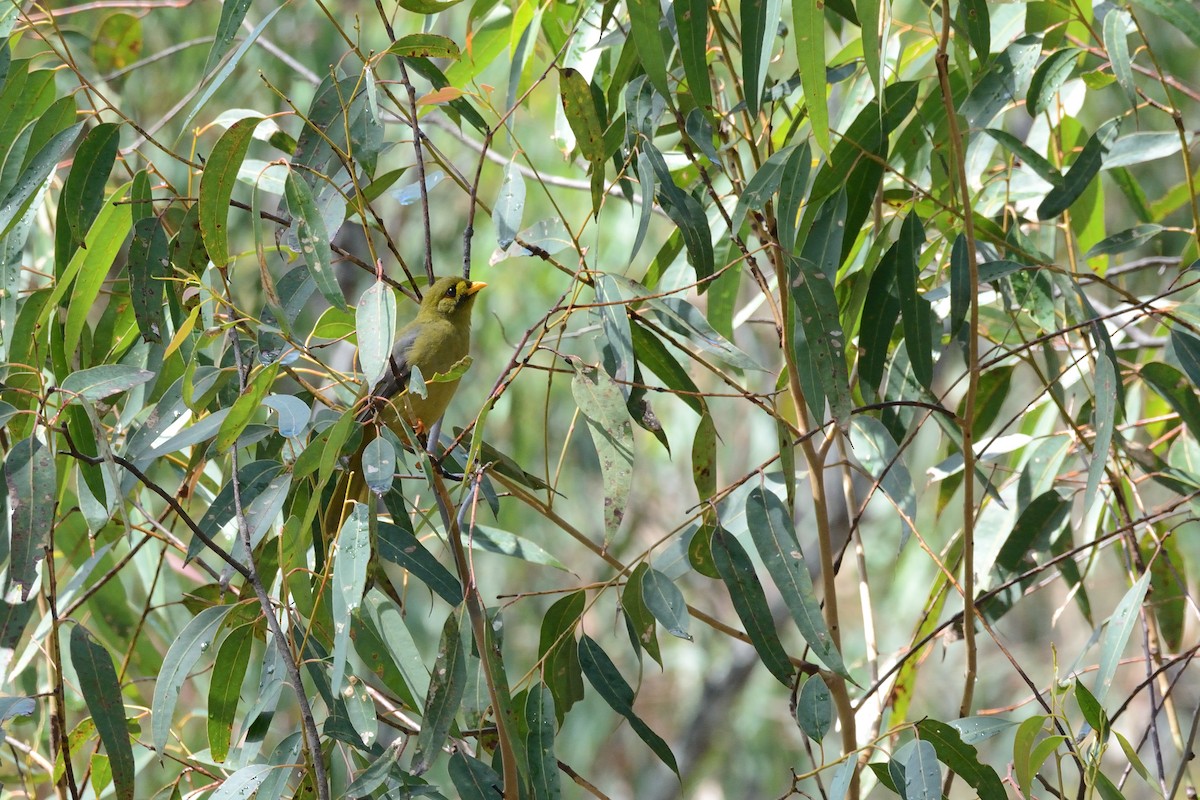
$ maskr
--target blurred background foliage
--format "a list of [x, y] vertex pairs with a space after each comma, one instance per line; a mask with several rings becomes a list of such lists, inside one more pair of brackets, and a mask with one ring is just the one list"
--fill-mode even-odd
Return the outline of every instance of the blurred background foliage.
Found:
[[[1200, 313], [1193, 298], [1200, 233], [1194, 139], [1200, 95], [1200, 11], [1188, 0], [1117, 3], [712, 0], [292, 2], [128, 0], [46, 5], [2, 0], [0, 65], [0, 346], [6, 522], [0, 640], [1, 797], [276, 797], [1182, 797], [1194, 794], [1195, 686]], [[464, 273], [488, 283], [474, 313], [472, 361], [430, 453], [407, 452], [390, 440], [353, 465], [362, 367], [411, 315], [426, 276]], [[337, 469], [377, 468], [381, 501], [360, 506], [340, 531], [322, 527]]]

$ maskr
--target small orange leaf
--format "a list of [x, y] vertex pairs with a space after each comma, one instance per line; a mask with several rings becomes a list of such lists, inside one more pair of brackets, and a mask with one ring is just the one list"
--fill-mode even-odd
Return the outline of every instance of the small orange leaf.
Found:
[[419, 106], [443, 104], [457, 99], [463, 96], [464, 92], [459, 88], [447, 86], [430, 93], [419, 99], [417, 103]]

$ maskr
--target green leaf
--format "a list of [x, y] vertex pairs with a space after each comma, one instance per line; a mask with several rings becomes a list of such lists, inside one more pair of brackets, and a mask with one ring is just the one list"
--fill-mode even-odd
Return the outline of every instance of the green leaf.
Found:
[[647, 606], [642, 589], [643, 579], [650, 569], [647, 563], [641, 562], [632, 572], [627, 579], [621, 595], [620, 606], [626, 622], [627, 630], [636, 649], [643, 650], [661, 665], [663, 664], [655, 625], [656, 619]]
[[704, 402], [699, 396], [699, 389], [690, 377], [687, 371], [667, 349], [660, 339], [640, 324], [633, 324], [630, 328], [632, 343], [638, 362], [657, 376], [668, 388], [680, 393], [675, 395], [698, 414], [704, 415]]
[[528, 732], [525, 738], [525, 749], [528, 756], [529, 780], [532, 796], [536, 800], [557, 800], [562, 794], [558, 764], [554, 749], [554, 739], [557, 732], [554, 696], [545, 684], [538, 682], [531, 686], [526, 696], [524, 715]]
[[[1148, 560], [1152, 576], [1148, 603], [1158, 622], [1161, 636], [1169, 652], [1179, 652], [1183, 645], [1189, 598], [1187, 594], [1188, 560], [1183, 557], [1177, 536], [1163, 537], [1156, 542], [1149, 534], [1143, 540], [1142, 547]], [[1161, 548], [1157, 555], [1153, 552], [1157, 548]]]
[[435, 593], [453, 607], [457, 607], [464, 598], [459, 580], [427, 550], [413, 532], [402, 526], [380, 520], [378, 524], [377, 546], [380, 558], [403, 567]]
[[736, 612], [746, 629], [747, 634], [767, 669], [786, 686], [790, 686], [795, 671], [779, 640], [764, 592], [748, 555], [740, 543], [724, 528], [716, 528], [711, 539], [711, 549], [716, 568], [728, 590]]
[[362, 453], [361, 462], [363, 478], [369, 489], [377, 495], [381, 496], [385, 494], [391, 489], [395, 475], [395, 467], [396, 455], [394, 446], [384, 436], [378, 436], [368, 443]]
[[917, 740], [904, 764], [904, 797], [908, 800], [941, 800], [941, 770], [934, 747], [927, 741]]
[[105, 187], [119, 148], [120, 126], [115, 123], [101, 123], [88, 132], [76, 152], [74, 164], [64, 182], [61, 208], [66, 212], [65, 222], [70, 230], [72, 243], [82, 242], [85, 235], [103, 206]]
[[1093, 427], [1096, 435], [1093, 440], [1083, 506], [1089, 507], [1095, 497], [1104, 474], [1115, 429], [1117, 409], [1121, 392], [1121, 384], [1115, 352], [1107, 337], [1103, 322], [1097, 320], [1092, 323], [1093, 337], [1098, 349], [1093, 387], [1095, 400], [1093, 408]]
[[[255, 27], [243, 38], [234, 52], [208, 81], [207, 85], [193, 104], [180, 127], [180, 138], [187, 133], [199, 112], [216, 93], [235, 70], [276, 14], [286, 6], [280, 4], [271, 9]], [[235, 36], [244, 15], [244, 10], [241, 18], [225, 20], [223, 7], [223, 18], [218, 30], [218, 37]], [[217, 57], [213, 59], [219, 38], [209, 55], [211, 62], [203, 71], [206, 77], [228, 49], [228, 43]], [[246, 5], [248, 0], [236, 0], [236, 5]]]
[[1073, 73], [1081, 50], [1069, 47], [1052, 52], [1033, 74], [1027, 94], [1026, 103], [1028, 113], [1032, 116], [1037, 116], [1051, 108], [1058, 93]]
[[415, 775], [421, 775], [429, 769], [440, 752], [462, 700], [467, 678], [466, 654], [462, 647], [457, 612], [448, 616], [443, 628], [424, 710], [423, 724], [417, 740], [411, 771]]
[[145, 341], [160, 342], [166, 330], [163, 309], [165, 281], [171, 274], [168, 258], [169, 254], [169, 244], [167, 234], [158, 218], [151, 216], [137, 220], [134, 226], [134, 234], [130, 247], [127, 267], [130, 281], [130, 296], [138, 327]]
[[1084, 257], [1090, 259], [1098, 256], [1119, 254], [1136, 248], [1146, 243], [1156, 237], [1166, 229], [1162, 226], [1150, 223], [1143, 223], [1111, 235], [1090, 248]]
[[633, 381], [636, 367], [628, 312], [618, 284], [610, 275], [602, 273], [594, 277], [594, 289], [604, 337], [603, 353], [605, 370], [619, 385], [623, 395], [628, 399], [630, 392], [629, 382]]
[[785, 172], [790, 164], [794, 173], [796, 168], [791, 159], [796, 150], [807, 150], [807, 148], [793, 145], [776, 152], [765, 161], [750, 178], [739, 195], [731, 220], [731, 228], [737, 232], [749, 211], [763, 212], [771, 198], [779, 188]]
[[798, 216], [807, 190], [808, 179], [812, 164], [812, 153], [807, 141], [792, 150], [784, 166], [779, 185], [779, 197], [776, 212], [776, 220], [780, 245], [785, 253], [793, 253], [795, 249]]
[[1100, 652], [1098, 669], [1093, 684], [1092, 693], [1099, 702], [1103, 703], [1111, 687], [1120, 658], [1132, 632], [1139, 619], [1139, 610], [1144, 600], [1151, 578], [1151, 573], [1148, 569], [1132, 586], [1126, 593], [1106, 623], [1105, 629], [1100, 641]]
[[457, 59], [461, 54], [460, 48], [453, 40], [445, 36], [429, 33], [419, 33], [403, 36], [391, 44], [387, 50], [389, 54], [407, 58], [416, 57]]
[[7, 489], [8, 509], [11, 513], [7, 587], [20, 586], [20, 602], [28, 600], [32, 586], [37, 577], [38, 563], [44, 556], [54, 512], [57, 477], [53, 453], [35, 437], [17, 441], [8, 452], [4, 465], [4, 477]]
[[331, 688], [336, 693], [340, 693], [343, 687], [346, 660], [350, 647], [350, 619], [361, 604], [365, 588], [369, 561], [371, 554], [371, 537], [368, 507], [362, 503], [356, 502], [337, 536], [333, 560], [331, 599], [333, 619], [336, 620], [333, 650], [334, 659], [330, 679]]
[[693, 638], [688, 632], [688, 628], [690, 616], [682, 592], [665, 574], [654, 569], [647, 569], [642, 576], [641, 587], [642, 597], [647, 608], [654, 617], [672, 635], [691, 642]]
[[224, 763], [228, 755], [233, 723], [255, 639], [255, 627], [252, 622], [232, 629], [219, 647], [213, 670], [213, 678], [208, 698], [207, 726], [210, 751], [215, 762]]
[[1048, 220], [1057, 216], [1067, 209], [1082, 195], [1101, 168], [1104, 156], [1117, 136], [1120, 118], [1106, 121], [1088, 140], [1082, 150], [1065, 175], [1063, 185], [1052, 189], [1045, 197], [1037, 210], [1038, 220]]
[[795, 34], [797, 63], [808, 113], [817, 145], [825, 154], [830, 152], [829, 126], [826, 90], [825, 30], [823, 4], [815, 0], [792, 0], [793, 27]]
[[1135, 165], [1175, 155], [1180, 152], [1185, 141], [1190, 144], [1194, 136], [1189, 134], [1182, 137], [1176, 132], [1159, 132], [1139, 131], [1119, 138], [1113, 141], [1103, 160], [1103, 168], [1107, 170]]
[[903, 528], [899, 549], [903, 548], [908, 538], [915, 530], [917, 509], [914, 485], [910, 474], [901, 457], [898, 447], [885, 426], [875, 418], [861, 415], [853, 419], [849, 430], [853, 456], [876, 482], [890, 500], [902, 513], [901, 523]]
[[286, 181], [286, 198], [297, 227], [297, 236], [302, 256], [320, 292], [333, 307], [344, 310], [347, 306], [333, 269], [330, 233], [312, 195], [307, 183], [296, 176], [295, 172], [290, 172]]
[[262, 404], [263, 399], [271, 389], [280, 367], [280, 362], [274, 362], [258, 372], [244, 393], [238, 396], [221, 423], [214, 444], [219, 451], [224, 452], [232, 448], [236, 442], [238, 436], [242, 433]]
[[575, 69], [567, 68], [561, 70], [559, 84], [561, 101], [565, 116], [576, 139], [577, 146], [584, 157], [592, 166], [593, 170], [602, 170], [606, 159], [606, 149], [604, 143], [604, 129], [593, 96], [591, 88], [584, 76]]
[[222, 5], [221, 17], [211, 46], [207, 55], [204, 67], [201, 74], [206, 76], [215, 68], [232, 46], [234, 40], [250, 6], [250, 0], [230, 0]]
[[965, 117], [970, 129], [985, 128], [1001, 110], [1023, 95], [1033, 72], [1042, 48], [1040, 37], [1026, 36], [1015, 41], [993, 59], [990, 69], [982, 76], [959, 107], [959, 113]]
[[209, 796], [209, 800], [242, 800], [251, 796], [275, 768], [271, 766], [262, 764], [250, 764], [237, 770], [222, 782], [220, 787]]
[[933, 354], [932, 313], [929, 301], [919, 293], [919, 262], [920, 252], [925, 240], [925, 234], [918, 215], [914, 211], [906, 217], [898, 240], [888, 252], [896, 259], [897, 271], [897, 288], [907, 352], [916, 378], [926, 388], [931, 388], [933, 373]]
[[680, 52], [688, 87], [697, 106], [706, 111], [713, 105], [711, 85], [711, 74], [706, 59], [709, 25], [709, 0], [679, 0], [672, 4]]
[[502, 790], [503, 778], [489, 766], [480, 760], [464, 754], [461, 750], [456, 750], [449, 759], [449, 776], [461, 800], [501, 800], [503, 796]]
[[518, 232], [521, 228], [526, 195], [524, 180], [514, 161], [510, 161], [505, 167], [504, 176], [497, 199], [493, 207], [492, 216], [497, 228], [497, 241], [500, 248], [506, 248], [513, 243]]
[[1114, 7], [1105, 16], [1103, 22], [1103, 43], [1111, 64], [1114, 76], [1125, 95], [1130, 107], [1136, 109], [1138, 98], [1132, 67], [1132, 62], [1127, 39], [1131, 23], [1130, 13], [1122, 8]]
[[661, 6], [657, 0], [630, 0], [628, 8], [632, 33], [632, 44], [649, 80], [658, 94], [669, 102], [673, 95], [668, 84], [667, 75], [666, 60], [659, 31], [662, 18]]
[[575, 636], [575, 631], [585, 609], [586, 595], [582, 589], [566, 595], [550, 606], [541, 622], [540, 628], [538, 654], [542, 667], [542, 679], [553, 695], [556, 712], [561, 720], [574, 704], [584, 696], [584, 685]]
[[120, 683], [110, 654], [90, 633], [83, 625], [76, 624], [71, 631], [70, 642], [71, 659], [79, 680], [79, 689], [84, 698], [108, 757], [117, 798], [132, 800], [135, 794], [136, 772]]
[[794, 530], [791, 516], [782, 500], [772, 492], [756, 487], [747, 496], [745, 508], [746, 522], [757, 551], [783, 598], [798, 629], [817, 657], [831, 669], [841, 675], [849, 677], [843, 661], [834, 644], [815, 595], [810, 575]]
[[997, 555], [996, 564], [1003, 570], [1011, 574], [1021, 570], [1023, 558], [1030, 552], [1049, 549], [1051, 541], [1068, 516], [1071, 504], [1056, 491], [1050, 490], [1036, 497], [1022, 512]]
[[828, 400], [833, 419], [844, 429], [849, 423], [852, 406], [844, 348], [844, 340], [833, 283], [838, 268], [846, 209], [845, 193], [840, 193], [824, 205], [804, 244], [801, 257], [787, 257], [790, 292], [794, 305], [795, 324], [804, 330], [805, 352], [794, 353], [797, 361], [808, 364], [816, 374], [824, 398], [807, 397], [809, 407], [816, 419], [824, 419], [824, 401]]
[[599, 459], [603, 482], [603, 502], [605, 529], [605, 548], [611, 543], [621, 526], [632, 483], [633, 471], [633, 439], [631, 419], [620, 389], [603, 371], [583, 364], [579, 359], [572, 359], [575, 374], [572, 381], [572, 393], [580, 410], [588, 423], [588, 428]]
[[[781, 0], [743, 0], [740, 6], [742, 63], [741, 81], [744, 87], [747, 109], [752, 116], [757, 116], [767, 75], [768, 65], [774, 50], [774, 44], [781, 12]], [[809, 95], [806, 90], [806, 97], [824, 95]]]
[[717, 489], [717, 467], [716, 460], [718, 433], [714, 422], [710, 414], [705, 412], [702, 416], [694, 436], [691, 455], [693, 480], [701, 503], [711, 500]]
[[822, 742], [832, 725], [834, 712], [831, 692], [820, 675], [813, 675], [805, 681], [798, 699], [796, 709], [796, 719], [801, 729], [808, 738], [818, 744]]
[[540, 546], [529, 540], [499, 528], [478, 524], [470, 526], [471, 549], [489, 552], [563, 570], [568, 569], [560, 560]]
[[383, 376], [388, 368], [388, 362], [396, 334], [397, 305], [395, 295], [391, 288], [381, 280], [377, 280], [362, 296], [355, 312], [355, 327], [357, 335], [359, 361], [366, 385], [372, 388]]
[[[1008, 796], [999, 777], [993, 768], [979, 761], [978, 753], [975, 747], [964, 742], [958, 731], [953, 727], [937, 720], [927, 718], [917, 723], [918, 734], [925, 743], [932, 745], [938, 759], [975, 791], [980, 800], [1005, 800]], [[936, 797], [941, 798], [940, 785]]]
[[883, 82], [881, 66], [881, 56], [883, 52], [881, 41], [880, 22], [881, 0], [856, 0], [855, 11], [861, 23], [862, 48], [865, 66], [877, 96], [883, 93]]
[[986, 62], [990, 54], [991, 41], [990, 36], [990, 19], [986, 0], [964, 0], [959, 4], [957, 19], [965, 27], [969, 41], [981, 63]]
[[198, 202], [201, 235], [207, 251], [215, 266], [225, 268], [230, 260], [228, 244], [228, 208], [239, 170], [257, 126], [263, 119], [259, 117], [248, 117], [235, 123], [226, 130], [214, 146], [201, 177]]
[[702, 281], [714, 273], [714, 256], [711, 239], [711, 234], [703, 208], [693, 196], [676, 186], [663, 156], [653, 144], [644, 141], [641, 148], [641, 157], [649, 160], [656, 174], [659, 192], [658, 199], [664, 210], [682, 235], [689, 262], [696, 271], [697, 280]]
[[76, 251], [56, 282], [50, 298], [42, 310], [43, 324], [52, 309], [57, 307], [69, 288], [71, 292], [63, 335], [64, 352], [75, 352], [90, 314], [95, 310], [97, 298], [132, 225], [131, 207], [123, 201], [129, 184], [116, 190], [108, 197], [87, 234], [83, 246]]
[[207, 607], [190, 620], [171, 645], [162, 661], [162, 666], [156, 678], [152, 704], [152, 743], [155, 751], [161, 753], [170, 737], [174, 712], [183, 686], [199, 658], [209, 650], [224, 618], [235, 606], [227, 605]]
[[0, 202], [0, 239], [5, 238], [25, 216], [36, 200], [41, 196], [47, 182], [83, 127], [83, 123], [78, 123], [55, 134], [38, 152], [23, 170], [16, 182]]
[[1097, 734], [1102, 742], [1107, 738], [1110, 725], [1107, 715], [1099, 701], [1094, 697], [1080, 681], [1076, 680], [1074, 684], [1074, 691], [1075, 697], [1085, 721]]
[[109, 364], [90, 368], [73, 372], [64, 379], [58, 388], [67, 398], [67, 403], [82, 399], [94, 401], [101, 400], [143, 384], [156, 377], [154, 372], [123, 364]]
[[633, 712], [634, 691], [625, 680], [609, 657], [597, 643], [584, 634], [579, 641], [579, 655], [583, 673], [600, 696], [612, 709], [625, 718], [633, 729], [663, 763], [678, 776], [679, 772], [677, 763], [668, 745], [642, 720]]
[[1189, 0], [1135, 0], [1135, 4], [1143, 7], [1171, 24], [1187, 36], [1195, 46], [1200, 47], [1200, 10]]
[[984, 131], [1006, 149], [1022, 160], [1033, 172], [1046, 181], [1056, 187], [1064, 186], [1065, 179], [1061, 172], [1042, 155], [1008, 132], [989, 128]]

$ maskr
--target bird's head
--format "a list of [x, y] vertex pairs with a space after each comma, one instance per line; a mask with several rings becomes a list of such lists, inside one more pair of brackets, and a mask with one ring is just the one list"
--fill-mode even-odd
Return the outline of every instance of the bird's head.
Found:
[[472, 281], [459, 277], [444, 277], [436, 280], [426, 291], [423, 298], [420, 311], [420, 315], [435, 315], [452, 321], [468, 319], [478, 291], [487, 286], [486, 282]]

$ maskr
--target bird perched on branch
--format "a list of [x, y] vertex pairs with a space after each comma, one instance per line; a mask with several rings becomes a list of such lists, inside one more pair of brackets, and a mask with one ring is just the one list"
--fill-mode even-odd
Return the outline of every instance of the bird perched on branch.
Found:
[[[426, 291], [415, 319], [400, 330], [390, 356], [386, 373], [370, 392], [358, 421], [364, 425], [362, 442], [338, 483], [325, 519], [326, 536], [336, 535], [356, 502], [366, 502], [368, 493], [360, 458], [366, 445], [378, 435], [375, 423], [386, 425], [404, 442], [409, 442], [408, 428], [420, 435], [426, 434], [444, 413], [458, 387], [459, 379], [433, 380], [439, 374], [446, 375], [469, 354], [471, 313], [477, 294], [487, 284], [458, 277], [444, 277], [436, 280]], [[425, 380], [424, 397], [409, 389], [414, 366]]]

